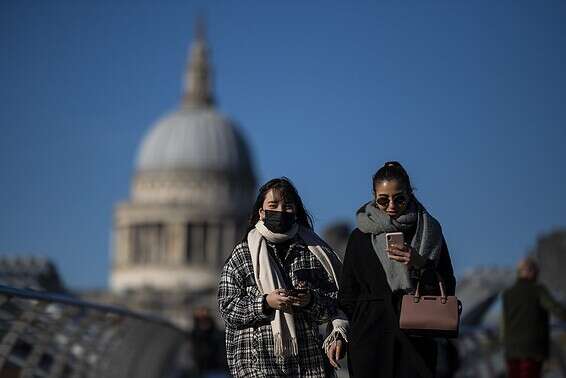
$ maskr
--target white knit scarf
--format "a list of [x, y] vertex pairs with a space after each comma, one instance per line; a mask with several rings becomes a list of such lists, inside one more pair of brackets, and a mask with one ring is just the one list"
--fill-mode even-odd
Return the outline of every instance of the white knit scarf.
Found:
[[[341, 270], [341, 263], [338, 257], [328, 245], [310, 229], [295, 224], [287, 233], [280, 234], [269, 231], [261, 219], [248, 234], [247, 239], [251, 255], [255, 281], [260, 291], [264, 294], [268, 294], [279, 288], [286, 288], [283, 273], [268, 251], [267, 246], [267, 241], [274, 243], [281, 243], [289, 240], [298, 235], [306, 244], [310, 252], [314, 254], [321, 263], [329, 276], [332, 277], [337, 287]], [[276, 357], [296, 356], [298, 352], [298, 345], [292, 311], [286, 312], [275, 310], [275, 316], [271, 323], [274, 342], [274, 352]], [[339, 311], [332, 321], [333, 330], [324, 342], [323, 347], [326, 350], [339, 334], [347, 341], [347, 335], [348, 323], [344, 314]]]

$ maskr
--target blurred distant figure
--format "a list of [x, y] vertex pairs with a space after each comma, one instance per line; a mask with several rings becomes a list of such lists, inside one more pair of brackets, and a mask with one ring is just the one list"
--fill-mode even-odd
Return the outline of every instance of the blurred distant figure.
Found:
[[513, 378], [517, 377], [530, 378], [541, 377], [542, 364], [549, 354], [550, 333], [549, 324], [549, 314], [553, 314], [561, 319], [566, 321], [566, 308], [554, 299], [542, 284], [537, 283], [539, 269], [537, 264], [532, 258], [527, 258], [518, 263], [517, 274], [517, 282], [511, 287], [503, 292], [503, 318], [502, 329], [507, 365], [508, 377]]
[[352, 228], [349, 222], [341, 221], [337, 221], [327, 226], [323, 231], [323, 239], [334, 249], [341, 259], [343, 259], [349, 236], [352, 230]]
[[193, 311], [194, 327], [190, 334], [192, 346], [192, 353], [196, 370], [198, 376], [203, 376], [207, 373], [214, 371], [225, 370], [224, 355], [224, 338], [222, 332], [218, 329], [208, 308], [204, 307], [198, 307]]

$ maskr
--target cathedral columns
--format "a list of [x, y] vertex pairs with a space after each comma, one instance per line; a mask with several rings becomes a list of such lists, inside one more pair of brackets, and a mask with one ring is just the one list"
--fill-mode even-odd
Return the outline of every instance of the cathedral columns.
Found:
[[223, 224], [223, 240], [222, 247], [223, 245], [223, 250], [220, 254], [221, 263], [219, 264], [221, 265], [231, 252], [235, 245], [235, 241], [237, 236], [236, 233], [236, 226], [235, 222], [227, 222]]
[[186, 225], [182, 222], [177, 222], [168, 225], [167, 229], [170, 242], [169, 247], [169, 252], [164, 261], [168, 264], [175, 265], [181, 265], [186, 262], [187, 240]]
[[187, 227], [187, 235], [188, 239], [187, 260], [188, 264], [194, 263], [195, 264], [204, 264], [206, 261], [206, 251], [207, 227], [206, 223], [189, 223]]
[[218, 261], [218, 252], [222, 243], [220, 239], [222, 231], [220, 224], [214, 223], [208, 225], [208, 236], [206, 246], [206, 251], [205, 253], [208, 259], [207, 263], [211, 266], [220, 266], [221, 262]]

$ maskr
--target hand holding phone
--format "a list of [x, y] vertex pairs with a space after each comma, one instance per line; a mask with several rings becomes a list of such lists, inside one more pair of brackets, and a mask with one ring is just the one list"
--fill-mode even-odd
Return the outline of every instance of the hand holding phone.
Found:
[[303, 307], [310, 303], [311, 297], [310, 289], [306, 286], [306, 282], [299, 281], [296, 287], [287, 290], [287, 294], [293, 298], [294, 300], [292, 304], [299, 307]]
[[295, 287], [286, 290], [287, 295], [291, 296], [296, 297], [300, 294], [306, 294], [308, 291], [307, 283], [306, 282], [302, 280], [298, 280]]
[[393, 245], [400, 247], [404, 246], [404, 236], [402, 232], [394, 232], [390, 233], [386, 233], [386, 246], [389, 251], [390, 247]]
[[388, 256], [391, 259], [406, 265], [412, 264], [413, 250], [410, 246], [405, 245], [403, 233], [399, 232], [393, 233], [386, 233], [386, 240]]
[[296, 297], [300, 294], [305, 294], [308, 292], [308, 288], [292, 288], [290, 289], [286, 289], [286, 294], [289, 296]]

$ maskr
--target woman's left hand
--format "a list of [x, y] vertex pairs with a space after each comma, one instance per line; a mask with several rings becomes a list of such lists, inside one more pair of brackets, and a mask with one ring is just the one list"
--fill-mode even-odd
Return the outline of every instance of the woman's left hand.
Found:
[[411, 266], [414, 260], [414, 254], [417, 252], [411, 246], [405, 245], [400, 246], [398, 245], [391, 245], [387, 250], [389, 258], [404, 264], [404, 265]]

